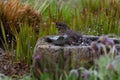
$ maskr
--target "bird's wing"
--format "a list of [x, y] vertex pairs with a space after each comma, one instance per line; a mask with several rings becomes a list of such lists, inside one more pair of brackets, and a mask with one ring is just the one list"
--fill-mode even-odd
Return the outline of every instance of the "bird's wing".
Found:
[[67, 35], [75, 38], [80, 38], [82, 36], [80, 34], [72, 30], [67, 30], [66, 33]]

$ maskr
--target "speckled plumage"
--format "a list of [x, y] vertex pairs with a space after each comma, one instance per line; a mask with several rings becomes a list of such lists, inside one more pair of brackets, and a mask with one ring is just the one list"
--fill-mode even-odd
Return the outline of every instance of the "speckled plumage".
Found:
[[81, 35], [78, 33], [72, 30], [70, 30], [70, 29], [65, 23], [61, 22], [56, 22], [56, 26], [58, 30], [58, 35], [67, 35], [69, 38], [68, 43], [71, 44], [77, 44], [83, 41], [81, 41], [82, 39], [82, 35]]

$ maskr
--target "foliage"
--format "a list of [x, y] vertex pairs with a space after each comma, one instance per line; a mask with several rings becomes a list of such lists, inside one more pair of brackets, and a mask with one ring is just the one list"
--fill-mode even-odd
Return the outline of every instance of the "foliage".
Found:
[[16, 59], [19, 60], [23, 60], [29, 62], [27, 63], [31, 63], [33, 50], [35, 45], [36, 40], [35, 33], [31, 26], [26, 25], [28, 24], [25, 25], [24, 23], [24, 25], [20, 27], [20, 32], [19, 33], [15, 33], [14, 37], [15, 35], [16, 44], [16, 48], [15, 46], [16, 52]]
[[[117, 0], [96, 0], [98, 1], [93, 0], [89, 1], [90, 0], [72, 0], [66, 1], [68, 0], [63, 0], [55, 1], [57, 0], [52, 0], [52, 4], [51, 2], [48, 7], [43, 11], [41, 15], [44, 16], [42, 20], [44, 21], [42, 23], [41, 21], [41, 26], [44, 27], [45, 27], [45, 29], [43, 28], [41, 29], [44, 34], [43, 35], [47, 34], [47, 35], [51, 34], [55, 34], [56, 32], [56, 31], [53, 25], [52, 26], [52, 22], [61, 21], [62, 21], [68, 24], [72, 29], [77, 30], [81, 33], [86, 34], [97, 35], [106, 34], [110, 33], [117, 34], [118, 30], [119, 23], [118, 25], [119, 19], [120, 8], [119, 6], [120, 2]], [[49, 29], [49, 33], [48, 31]], [[44, 23], [46, 24], [43, 24]]]
[[[0, 1], [0, 36], [3, 36], [3, 40], [6, 50], [13, 55], [15, 55], [17, 61], [25, 61], [29, 64], [31, 64], [33, 49], [38, 38], [43, 36], [50, 35], [54, 35], [58, 32], [57, 31], [53, 22], [62, 21], [66, 23], [70, 26], [70, 28], [79, 32], [86, 35], [86, 34], [93, 35], [99, 35], [112, 33], [117, 35], [120, 36], [119, 29], [120, 31], [120, 1], [118, 0], [26, 0], [28, 1], [22, 0], [23, 1], [21, 4], [20, 0], [8, 0], [9, 3]], [[90, 69], [90, 72], [94, 74], [92, 80], [98, 78], [98, 76], [99, 76], [101, 80], [104, 80], [108, 78], [108, 77], [112, 80], [116, 79], [120, 80], [119, 79], [120, 72], [118, 70], [118, 77], [114, 76], [116, 73], [109, 71], [106, 70], [105, 65], [109, 63], [113, 61], [115, 61], [105, 57], [103, 58], [102, 58], [97, 62], [99, 67], [99, 70], [96, 75], [96, 73], [93, 72], [95, 71]], [[10, 42], [11, 42], [10, 45], [12, 47], [8, 47], [9, 43], [7, 43], [7, 33], [9, 33], [13, 36]], [[65, 73], [61, 74], [60, 80], [64, 77], [67, 80], [71, 80], [67, 77], [69, 77], [68, 72], [63, 72]], [[36, 25], [40, 25], [40, 32], [36, 34]], [[45, 80], [48, 78], [48, 74], [43, 74], [42, 79]], [[115, 64], [118, 65], [115, 67], [119, 67], [119, 63]], [[26, 77], [25, 80], [27, 80]]]
[[36, 40], [37, 36], [34, 34], [36, 34], [40, 31], [39, 30], [40, 14], [31, 7], [26, 3], [27, 4], [23, 4], [19, 1], [21, 0], [10, 0], [8, 1], [0, 1], [0, 11], [1, 9], [0, 16], [0, 36], [1, 34], [0, 39], [0, 41], [4, 42], [6, 44], [3, 44], [5, 49], [6, 49], [9, 54], [10, 57], [10, 55], [14, 56], [14, 55], [16, 56], [16, 60], [14, 61], [18, 60], [27, 61], [30, 65], [32, 56], [34, 45], [35, 47], [35, 43], [37, 39]]

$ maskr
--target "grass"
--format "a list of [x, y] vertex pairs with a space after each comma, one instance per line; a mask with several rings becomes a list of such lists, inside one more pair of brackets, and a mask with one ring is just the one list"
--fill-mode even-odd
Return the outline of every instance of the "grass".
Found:
[[[53, 0], [53, 1], [49, 6], [43, 13], [42, 15], [47, 17], [42, 18], [44, 19], [42, 20], [46, 22], [46, 23], [50, 23], [56, 21], [62, 21], [67, 23], [72, 29], [77, 30], [82, 33], [85, 34], [98, 35], [112, 33], [116, 34], [118, 29], [119, 11], [118, 13], [119, 9], [118, 7], [119, 5], [119, 1], [118, 3], [114, 2], [112, 5], [112, 0], [107, 3], [103, 0], [103, 1], [98, 0], [98, 1], [91, 0], [93, 1], [89, 2], [88, 0], [76, 0], [72, 2], [72, 1], [65, 2], [61, 0], [57, 1], [55, 1]], [[44, 30], [46, 31], [51, 30], [50, 33], [47, 32], [44, 33], [52, 34], [53, 31], [54, 33], [54, 29], [53, 27], [52, 31], [50, 25], [49, 27], [48, 25], [48, 29]], [[97, 8], [96, 6], [97, 4]], [[116, 13], [115, 11], [116, 9]], [[46, 16], [47, 14], [48, 16]], [[102, 2], [104, 3], [101, 3]], [[78, 3], [80, 4], [77, 4]]]
[[[0, 10], [1, 10], [0, 14], [1, 30], [5, 47], [5, 48], [9, 54], [14, 55], [14, 49], [16, 53], [15, 55], [17, 61], [26, 61], [30, 66], [31, 64], [32, 56], [34, 47], [36, 42], [39, 37], [42, 37], [48, 35], [53, 35], [57, 34], [57, 31], [53, 22], [60, 21], [62, 21], [66, 23], [70, 26], [70, 28], [79, 32], [82, 34], [87, 35], [97, 35], [110, 34], [114, 34], [118, 36], [120, 36], [119, 30], [120, 26], [120, 1], [118, 0], [73, 0], [47, 0], [22, 0], [22, 2], [24, 5], [21, 5], [21, 2], [16, 0], [17, 1], [11, 0], [10, 1], [9, 6], [7, 5], [3, 7], [4, 3], [0, 4]], [[7, 43], [6, 31], [6, 27], [9, 28], [8, 30], [9, 33], [9, 29], [12, 31], [12, 35], [14, 36], [11, 40], [11, 45], [10, 43], [11, 48], [7, 47], [9, 46], [9, 43]], [[18, 20], [17, 22], [22, 21], [23, 21], [22, 25], [19, 30], [19, 32], [17, 32], [16, 24], [16, 20]], [[35, 28], [37, 27], [29, 23], [38, 23], [38, 24], [40, 27], [39, 34], [38, 32], [36, 37], [36, 31]], [[102, 73], [104, 72], [101, 72], [105, 70], [101, 70], [100, 75], [103, 74], [101, 79], [105, 80], [104, 76], [105, 76], [109, 76], [108, 72], [105, 72], [105, 75]], [[65, 72], [61, 75], [60, 80], [62, 80], [62, 75], [63, 77], [64, 76], [66, 80], [68, 80], [68, 74]], [[22, 15], [22, 12], [19, 14], [18, 15], [17, 10], [21, 10], [22, 8], [24, 14]], [[33, 12], [30, 7], [28, 6], [24, 6], [29, 4], [33, 7], [31, 8], [36, 10], [38, 12], [36, 12], [33, 10]], [[31, 10], [31, 14], [24, 13], [26, 10]], [[43, 79], [41, 80], [45, 80], [46, 76], [50, 74], [46, 74], [42, 77]], [[36, 15], [37, 18], [33, 19], [32, 16], [35, 15]], [[102, 62], [100, 63], [104, 65], [108, 63], [103, 64]], [[102, 65], [100, 65], [98, 66], [102, 67]], [[22, 20], [21, 18], [21, 14], [22, 16]], [[36, 14], [38, 13], [40, 13], [41, 14]], [[20, 7], [23, 6], [23, 8]], [[37, 19], [38, 17], [39, 19], [39, 20]], [[35, 20], [35, 22], [32, 21]], [[105, 59], [104, 57], [103, 60]]]

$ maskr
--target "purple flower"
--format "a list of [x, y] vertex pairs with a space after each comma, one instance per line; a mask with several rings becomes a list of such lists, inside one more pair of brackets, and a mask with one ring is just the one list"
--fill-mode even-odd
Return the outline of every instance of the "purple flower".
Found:
[[114, 41], [110, 39], [109, 38], [106, 42], [106, 46], [108, 46], [113, 47], [114, 43]]
[[35, 58], [36, 60], [40, 60], [41, 58], [41, 56], [40, 55], [36, 55]]
[[92, 42], [90, 46], [91, 46], [92, 50], [96, 53], [98, 52], [99, 53], [101, 49], [100, 47], [102, 47], [96, 42]]
[[106, 44], [106, 42], [108, 39], [108, 37], [106, 36], [101, 36], [98, 41], [99, 42], [103, 44]]
[[90, 72], [88, 70], [84, 70], [84, 71], [81, 75], [81, 76], [83, 80], [87, 80], [88, 76], [89, 78]]
[[107, 63], [106, 70], [112, 71], [115, 71], [115, 64], [113, 63], [109, 63], [108, 65]]

